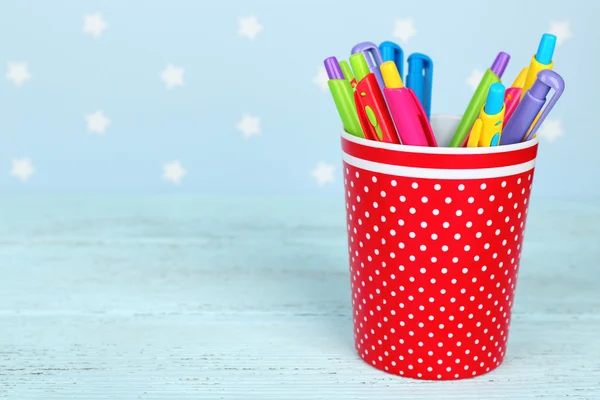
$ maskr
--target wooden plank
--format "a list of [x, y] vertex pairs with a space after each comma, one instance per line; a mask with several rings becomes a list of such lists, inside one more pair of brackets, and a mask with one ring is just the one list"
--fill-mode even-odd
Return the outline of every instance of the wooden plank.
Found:
[[67, 208], [62, 200], [26, 200], [10, 204], [15, 213], [4, 213], [0, 231], [0, 397], [29, 398], [258, 399], [469, 399], [600, 398], [600, 283], [599, 212], [591, 204], [541, 203], [529, 218], [507, 357], [500, 369], [479, 378], [453, 382], [426, 382], [391, 376], [369, 367], [357, 357], [353, 349], [345, 236], [338, 203], [325, 201], [319, 210], [315, 200], [295, 200], [284, 205], [271, 201], [238, 203], [232, 216], [222, 213], [236, 202], [175, 198], [128, 198], [93, 200]]

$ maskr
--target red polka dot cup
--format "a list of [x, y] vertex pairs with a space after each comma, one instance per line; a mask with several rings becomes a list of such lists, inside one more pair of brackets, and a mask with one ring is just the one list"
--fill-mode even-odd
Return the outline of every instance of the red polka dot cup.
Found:
[[[396, 145], [366, 140], [343, 133], [342, 139], [355, 346], [360, 357], [369, 364], [388, 373], [419, 379], [446, 380], [469, 378], [487, 373], [500, 365], [505, 355], [530, 193], [538, 144], [537, 139], [513, 145], [482, 148], [433, 148]], [[439, 127], [444, 124], [437, 120], [431, 124]], [[452, 129], [455, 118], [447, 125]]]

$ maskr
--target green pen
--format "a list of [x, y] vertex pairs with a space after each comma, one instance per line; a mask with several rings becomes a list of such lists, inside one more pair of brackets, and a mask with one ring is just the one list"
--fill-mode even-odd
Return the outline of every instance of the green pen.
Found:
[[487, 69], [474, 94], [468, 105], [468, 106], [462, 117], [453, 137], [448, 147], [461, 147], [465, 141], [479, 114], [485, 103], [490, 86], [494, 83], [500, 82], [500, 78], [491, 69]]
[[349, 82], [350, 82], [351, 86], [354, 86], [356, 83], [353, 73], [347, 61], [344, 60], [339, 62], [340, 67], [343, 73], [344, 78]]
[[355, 136], [364, 138], [364, 134], [361, 127], [355, 103], [353, 89], [349, 81], [345, 78], [339, 63], [335, 57], [328, 57], [324, 62], [327, 73], [329, 78], [328, 85], [344, 127], [345, 131]]

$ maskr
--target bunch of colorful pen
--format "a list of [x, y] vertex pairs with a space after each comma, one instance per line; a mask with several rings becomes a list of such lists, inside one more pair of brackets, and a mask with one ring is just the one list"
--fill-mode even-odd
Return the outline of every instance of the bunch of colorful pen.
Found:
[[[367, 139], [398, 144], [437, 147], [437, 142], [430, 124], [433, 62], [426, 55], [415, 53], [408, 57], [408, 70], [405, 87], [403, 83], [403, 50], [396, 44], [386, 41], [379, 46], [370, 42], [360, 43], [351, 50], [350, 65], [344, 61], [338, 62], [334, 56], [324, 60], [329, 79], [328, 84], [346, 133]], [[506, 53], [500, 52], [491, 67], [485, 72], [466, 109], [450, 142], [449, 147], [483, 147], [512, 144], [529, 140], [534, 136], [548, 114], [564, 91], [564, 82], [560, 75], [553, 71], [553, 56], [556, 40], [554, 35], [546, 33], [542, 37], [536, 54], [532, 57], [529, 67], [523, 68], [510, 88], [506, 89], [500, 81], [511, 57]], [[546, 105], [546, 98], [551, 88], [555, 94]]]

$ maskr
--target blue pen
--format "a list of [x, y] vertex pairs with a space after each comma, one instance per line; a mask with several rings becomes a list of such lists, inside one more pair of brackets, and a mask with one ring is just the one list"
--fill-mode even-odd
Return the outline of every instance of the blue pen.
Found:
[[430, 118], [431, 105], [432, 89], [433, 61], [427, 56], [420, 53], [413, 53], [408, 58], [408, 73], [406, 79], [406, 87], [412, 89], [422, 105], [428, 119]]
[[390, 41], [385, 41], [380, 44], [379, 48], [382, 58], [383, 62], [389, 61], [393, 61], [395, 63], [401, 78], [404, 79], [404, 55], [403, 51], [401, 47], [395, 43]]

